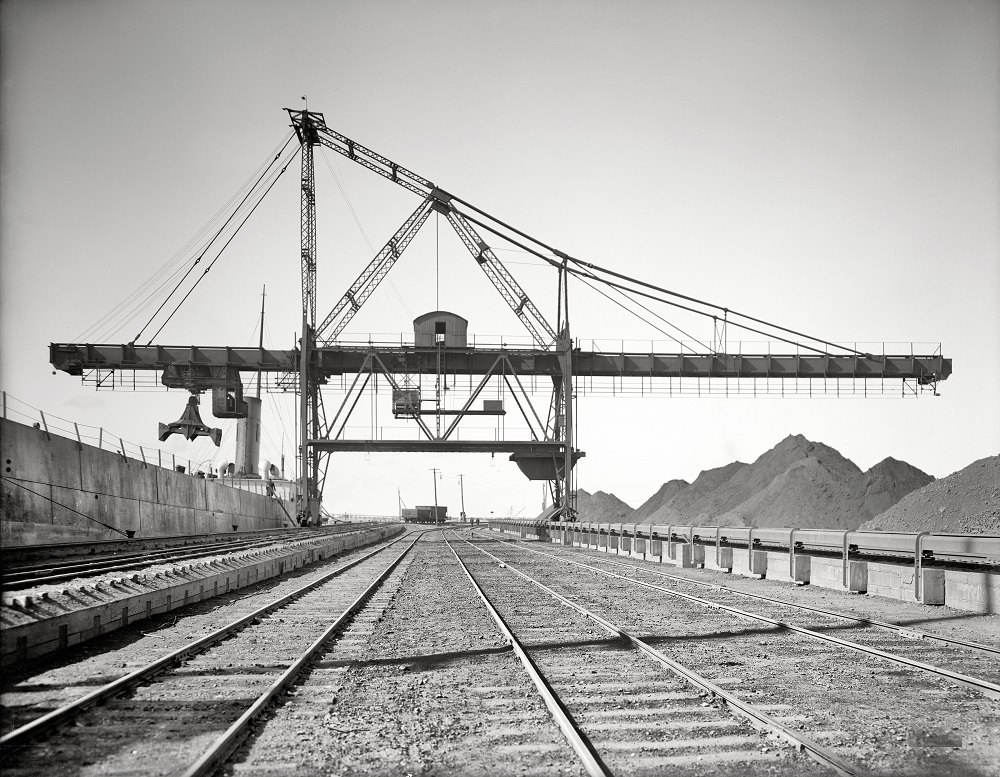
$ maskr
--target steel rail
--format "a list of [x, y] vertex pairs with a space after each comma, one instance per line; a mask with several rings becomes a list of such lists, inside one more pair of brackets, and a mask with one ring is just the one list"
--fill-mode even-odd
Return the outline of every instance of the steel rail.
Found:
[[106, 563], [122, 563], [132, 560], [142, 560], [159, 557], [173, 553], [208, 551], [221, 548], [238, 547], [251, 543], [261, 543], [287, 541], [323, 536], [323, 532], [287, 530], [253, 537], [241, 536], [231, 533], [227, 539], [202, 543], [152, 549], [146, 551], [138, 550], [120, 553], [114, 551], [104, 554], [74, 555], [18, 564], [14, 562], [7, 565], [0, 573], [3, 577], [24, 575], [30, 573], [42, 573], [66, 571], [77, 568], [84, 570], [88, 567]]
[[[0, 586], [5, 591], [23, 590], [31, 586], [57, 583], [75, 579], [134, 569], [140, 569], [156, 565], [254, 549], [273, 545], [281, 540], [264, 540], [257, 539], [192, 549], [179, 550], [175, 553], [168, 551], [158, 551], [147, 554], [135, 554], [128, 557], [111, 558], [83, 563], [77, 562], [63, 566], [56, 565], [33, 570], [16, 570], [4, 573], [0, 577]], [[47, 573], [36, 577], [31, 576], [39, 573]]]
[[223, 763], [242, 740], [250, 726], [263, 714], [273, 700], [295, 681], [305, 666], [366, 602], [382, 584], [422, 536], [425, 532], [418, 535], [378, 576], [354, 601], [286, 670], [211, 746], [195, 763], [184, 772], [183, 777], [199, 777], [212, 774]]
[[[691, 584], [697, 586], [730, 593], [747, 598], [756, 599], [821, 614], [840, 619], [877, 627], [906, 638], [938, 641], [995, 655], [1000, 655], [1000, 648], [989, 645], [953, 638], [874, 619], [850, 615], [754, 593], [742, 591], [723, 585], [696, 580], [683, 576], [603, 558], [587, 556], [596, 563], [611, 565]], [[497, 538], [509, 543], [514, 543], [515, 539]], [[546, 554], [556, 558], [561, 558], [556, 554]]]
[[612, 773], [587, 737], [499, 612], [494, 606], [485, 592], [447, 538], [443, 533], [444, 540], [468, 578], [489, 613], [496, 622], [505, 639], [510, 643], [513, 651], [523, 665], [559, 729], [581, 761], [587, 773], [593, 777], [611, 777]]
[[0, 761], [11, 752], [24, 746], [33, 739], [59, 726], [81, 712], [129, 690], [168, 668], [200, 652], [243, 628], [253, 622], [403, 540], [409, 535], [404, 535], [287, 594], [220, 628], [130, 673], [28, 723], [0, 737]]
[[723, 699], [734, 713], [747, 719], [756, 727], [779, 736], [820, 763], [832, 769], [844, 777], [859, 777], [864, 773], [860, 769], [781, 723], [767, 714], [677, 662], [632, 633], [567, 598], [491, 553], [466, 539], [462, 538], [467, 544], [503, 565], [512, 572], [531, 583], [559, 601], [600, 625], [603, 629], [626, 639], [636, 648], [694, 685]]
[[553, 558], [559, 562], [582, 567], [591, 571], [664, 593], [671, 596], [691, 601], [713, 609], [726, 611], [742, 617], [768, 623], [813, 638], [937, 675], [970, 687], [984, 694], [988, 698], [1000, 701], [1000, 685], [908, 658], [833, 636], [764, 616], [748, 612], [731, 606], [709, 601], [693, 595], [669, 589], [572, 560], [562, 558], [526, 547], [521, 547], [525, 551]]
[[[45, 564], [37, 560], [21, 562], [18, 557], [29, 555], [35, 556], [42, 555], [43, 559], [58, 558], [68, 560], [74, 558], [95, 558], [112, 555], [123, 550], [129, 551], [149, 545], [152, 551], [170, 549], [196, 548], [204, 544], [228, 541], [245, 540], [294, 535], [311, 536], [344, 533], [345, 523], [314, 528], [278, 528], [243, 531], [217, 532], [201, 535], [171, 535], [115, 540], [91, 540], [72, 543], [36, 544], [0, 548], [0, 564], [17, 565], [13, 568], [22, 569]], [[351, 525], [351, 529], [367, 526], [373, 522], [360, 522]], [[52, 556], [60, 552], [65, 555]]]

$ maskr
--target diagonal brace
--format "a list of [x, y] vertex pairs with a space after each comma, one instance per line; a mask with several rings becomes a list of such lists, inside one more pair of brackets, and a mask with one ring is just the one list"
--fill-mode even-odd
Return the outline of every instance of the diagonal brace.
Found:
[[[366, 267], [317, 329], [316, 337], [328, 343], [336, 339], [389, 272], [431, 213], [434, 200], [427, 196]], [[324, 334], [333, 326], [328, 337]]]

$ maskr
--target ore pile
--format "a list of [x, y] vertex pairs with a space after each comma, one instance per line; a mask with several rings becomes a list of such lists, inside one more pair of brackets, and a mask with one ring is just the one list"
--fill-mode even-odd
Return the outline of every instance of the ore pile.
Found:
[[910, 493], [876, 517], [861, 526], [863, 530], [881, 531], [954, 533], [1000, 535], [1000, 455], [979, 460], [956, 472]]
[[[621, 501], [609, 494], [600, 503], [577, 501], [581, 520], [608, 522], [628, 522], [682, 525], [785, 527], [829, 529], [854, 529], [894, 504], [905, 495], [930, 483], [934, 478], [907, 463], [888, 458], [864, 472], [834, 449], [821, 443], [813, 443], [801, 435], [791, 435], [750, 464], [736, 462], [700, 473], [692, 484], [679, 479], [667, 482], [638, 509], [618, 518]], [[606, 509], [606, 504], [615, 504], [615, 510]]]
[[599, 517], [581, 519], [602, 522], [620, 523], [624, 521], [634, 512], [633, 508], [614, 495], [599, 490], [593, 494], [579, 488], [576, 492], [577, 498], [577, 509], [581, 516], [599, 516]]

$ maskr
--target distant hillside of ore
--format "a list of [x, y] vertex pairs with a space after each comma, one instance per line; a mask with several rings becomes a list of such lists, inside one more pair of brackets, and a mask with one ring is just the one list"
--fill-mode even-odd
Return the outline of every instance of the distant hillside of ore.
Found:
[[751, 464], [736, 462], [702, 472], [691, 484], [681, 480], [668, 480], [637, 509], [632, 510], [613, 494], [578, 492], [579, 519], [603, 522], [635, 522], [648, 524], [703, 525], [855, 529], [890, 509], [906, 496], [931, 484], [934, 479], [914, 466], [888, 457], [865, 472], [830, 446], [809, 440], [801, 435], [789, 435]]
[[883, 512], [861, 526], [862, 530], [883, 531], [922, 532], [1000, 535], [1000, 455], [978, 460], [952, 474], [909, 493]]

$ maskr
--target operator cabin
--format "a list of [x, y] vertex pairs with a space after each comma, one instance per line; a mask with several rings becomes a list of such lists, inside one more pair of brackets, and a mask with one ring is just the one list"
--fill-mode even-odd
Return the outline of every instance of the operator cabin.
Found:
[[467, 337], [468, 321], [462, 317], [448, 311], [434, 311], [420, 316], [414, 319], [415, 346], [419, 348], [426, 347], [435, 347], [439, 345], [449, 348], [467, 348]]

